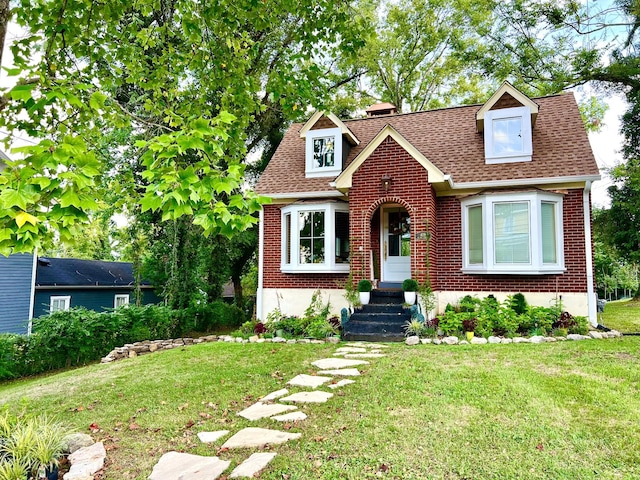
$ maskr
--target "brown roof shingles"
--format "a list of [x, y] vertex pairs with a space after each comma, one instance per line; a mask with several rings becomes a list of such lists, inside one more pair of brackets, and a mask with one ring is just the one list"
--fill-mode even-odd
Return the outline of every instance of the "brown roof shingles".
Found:
[[[450, 175], [455, 183], [598, 175], [599, 171], [584, 128], [573, 94], [562, 94], [534, 99], [540, 108], [537, 120], [533, 130], [533, 152], [532, 161], [489, 165], [485, 164], [483, 134], [476, 132], [476, 113], [481, 106], [477, 105], [442, 109], [424, 112], [351, 120], [346, 120], [345, 124], [361, 142], [351, 150], [343, 169], [358, 155], [385, 125], [390, 124], [430, 161], [444, 173]], [[329, 185], [336, 177], [305, 178], [305, 142], [298, 133], [303, 124], [292, 124], [255, 188], [259, 194], [268, 195], [295, 193], [326, 192], [334, 189]]]

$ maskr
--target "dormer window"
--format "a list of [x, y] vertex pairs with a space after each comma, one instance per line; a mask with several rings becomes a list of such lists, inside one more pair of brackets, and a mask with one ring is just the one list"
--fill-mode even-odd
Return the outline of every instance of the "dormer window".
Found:
[[311, 130], [306, 133], [306, 177], [333, 177], [339, 174], [342, 170], [342, 164], [343, 144], [342, 133], [340, 128]]
[[532, 156], [531, 115], [529, 107], [515, 107], [487, 111], [484, 115], [485, 160], [487, 164], [509, 163], [531, 161]]

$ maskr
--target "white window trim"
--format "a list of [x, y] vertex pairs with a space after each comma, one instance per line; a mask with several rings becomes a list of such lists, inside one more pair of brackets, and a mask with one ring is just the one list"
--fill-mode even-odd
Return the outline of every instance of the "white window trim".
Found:
[[52, 313], [54, 312], [53, 307], [54, 301], [64, 301], [64, 308], [56, 310], [54, 311], [66, 311], [70, 309], [70, 302], [71, 296], [51, 296], [50, 299], [50, 305], [49, 312]]
[[115, 294], [114, 297], [114, 308], [118, 308], [118, 300], [121, 299], [125, 299], [125, 302], [121, 305], [119, 306], [124, 306], [129, 304], [130, 300], [130, 298], [129, 294]]
[[[321, 177], [333, 177], [342, 172], [342, 132], [340, 128], [312, 130], [306, 133], [306, 151], [305, 172], [306, 178]], [[315, 138], [321, 138], [324, 137], [334, 137], [334, 165], [330, 167], [314, 167], [314, 161], [313, 143]]]
[[[531, 111], [529, 106], [517, 107], [493, 110], [485, 112], [484, 121], [485, 163], [490, 164], [510, 163], [531, 161], [532, 157], [532, 142]], [[513, 117], [521, 117], [522, 121], [522, 127], [523, 151], [507, 155], [494, 153], [493, 134], [493, 121], [500, 119], [510, 118]]]
[[[503, 274], [526, 275], [559, 274], [566, 271], [564, 260], [563, 205], [563, 195], [540, 192], [522, 193], [498, 194], [476, 196], [462, 201], [462, 229], [463, 265], [462, 272], [468, 274]], [[496, 203], [529, 203], [530, 259], [530, 264], [499, 264], [495, 262], [493, 208]], [[555, 205], [555, 217], [557, 237], [556, 246], [556, 264], [543, 263], [542, 226], [541, 207], [542, 203], [551, 203]], [[477, 205], [482, 205], [483, 249], [483, 264], [469, 264], [468, 208]]]
[[[335, 212], [349, 212], [348, 204], [330, 203], [320, 203], [318, 204], [305, 204], [288, 206], [281, 209], [281, 272], [286, 273], [333, 273], [350, 272], [350, 263], [335, 263], [336, 244], [335, 237]], [[299, 231], [298, 222], [300, 212], [325, 212], [325, 262], [316, 264], [300, 264], [299, 259]], [[290, 258], [291, 262], [288, 264], [284, 261], [287, 257], [286, 226], [285, 216], [291, 214]]]

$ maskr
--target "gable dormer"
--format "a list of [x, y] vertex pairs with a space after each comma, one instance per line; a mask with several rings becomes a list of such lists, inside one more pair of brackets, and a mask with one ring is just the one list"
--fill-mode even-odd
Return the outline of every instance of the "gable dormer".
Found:
[[358, 140], [345, 124], [333, 114], [322, 111], [317, 111], [300, 130], [300, 137], [306, 141], [305, 156], [305, 178], [318, 177], [334, 177], [342, 172], [343, 165], [349, 153], [351, 147], [359, 144]]
[[476, 123], [478, 132], [484, 133], [485, 163], [490, 164], [510, 163], [531, 161], [533, 152], [532, 137], [532, 131], [538, 112], [538, 105], [516, 89], [509, 83], [505, 81], [502, 85], [482, 107], [476, 115]]

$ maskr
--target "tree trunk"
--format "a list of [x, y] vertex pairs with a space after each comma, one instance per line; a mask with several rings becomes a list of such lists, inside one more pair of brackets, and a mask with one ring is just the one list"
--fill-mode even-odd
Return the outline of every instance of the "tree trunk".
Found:
[[9, 20], [11, 16], [11, 12], [9, 4], [9, 0], [0, 0], [0, 66], [2, 66], [2, 59], [3, 53]]

